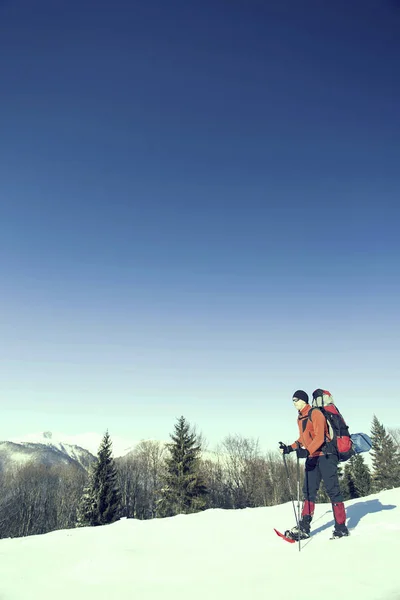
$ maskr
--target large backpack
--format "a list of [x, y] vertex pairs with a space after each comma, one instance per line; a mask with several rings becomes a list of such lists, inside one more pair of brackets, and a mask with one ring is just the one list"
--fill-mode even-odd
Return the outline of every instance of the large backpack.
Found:
[[330, 441], [326, 440], [322, 450], [326, 453], [337, 453], [340, 462], [348, 461], [356, 452], [353, 446], [353, 441], [350, 435], [348, 427], [344, 419], [335, 405], [330, 392], [320, 389], [316, 389], [313, 393], [312, 409], [309, 411], [308, 416], [311, 420], [312, 410], [320, 410], [326, 419], [329, 433]]

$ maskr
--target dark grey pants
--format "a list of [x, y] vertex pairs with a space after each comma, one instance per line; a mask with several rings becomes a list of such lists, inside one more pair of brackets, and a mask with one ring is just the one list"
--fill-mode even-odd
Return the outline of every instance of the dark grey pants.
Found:
[[336, 455], [332, 454], [328, 454], [319, 457], [307, 458], [305, 465], [305, 475], [303, 489], [304, 499], [314, 503], [320, 486], [321, 480], [324, 482], [327, 493], [332, 503], [343, 502], [343, 497], [341, 493], [338, 477], [338, 459]]

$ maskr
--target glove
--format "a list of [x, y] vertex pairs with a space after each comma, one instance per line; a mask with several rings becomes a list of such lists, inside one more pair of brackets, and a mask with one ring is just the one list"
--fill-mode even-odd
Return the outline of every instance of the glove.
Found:
[[279, 442], [279, 447], [282, 454], [289, 454], [289, 453], [294, 451], [294, 450], [290, 445], [286, 445], [281, 442]]
[[297, 448], [296, 450], [297, 458], [307, 458], [309, 455], [310, 454], [308, 450], [304, 448]]

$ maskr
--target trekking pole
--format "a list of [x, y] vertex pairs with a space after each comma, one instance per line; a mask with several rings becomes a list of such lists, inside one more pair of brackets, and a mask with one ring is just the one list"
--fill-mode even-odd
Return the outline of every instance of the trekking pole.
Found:
[[[299, 458], [297, 455], [297, 489], [298, 509], [298, 523], [300, 523], [300, 469]], [[299, 551], [301, 550], [300, 533], [300, 527], [299, 530]]]
[[[291, 489], [290, 476], [286, 460], [285, 454], [282, 454], [285, 467], [288, 481], [289, 494], [292, 504], [296, 521], [297, 527], [298, 527], [299, 537], [300, 539], [300, 528], [298, 514], [297, 514]], [[284, 445], [281, 441], [278, 445], [282, 448]], [[298, 479], [298, 497], [299, 495], [299, 477]], [[299, 542], [299, 550], [300, 548], [300, 540]]]

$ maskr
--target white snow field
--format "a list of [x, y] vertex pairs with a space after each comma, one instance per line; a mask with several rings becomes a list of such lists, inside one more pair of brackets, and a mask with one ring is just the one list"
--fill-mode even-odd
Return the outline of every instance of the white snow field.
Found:
[[400, 599], [400, 488], [346, 502], [350, 538], [329, 541], [333, 525], [331, 507], [327, 504], [318, 504], [313, 525], [313, 534], [299, 552], [298, 545], [285, 542], [274, 533], [273, 528], [283, 530], [294, 524], [294, 515], [291, 503], [273, 507], [238, 510], [215, 509], [196, 514], [144, 521], [124, 519], [109, 526], [58, 531], [39, 536], [0, 540], [0, 600], [219, 600], [311, 600], [315, 599], [388, 600]]

